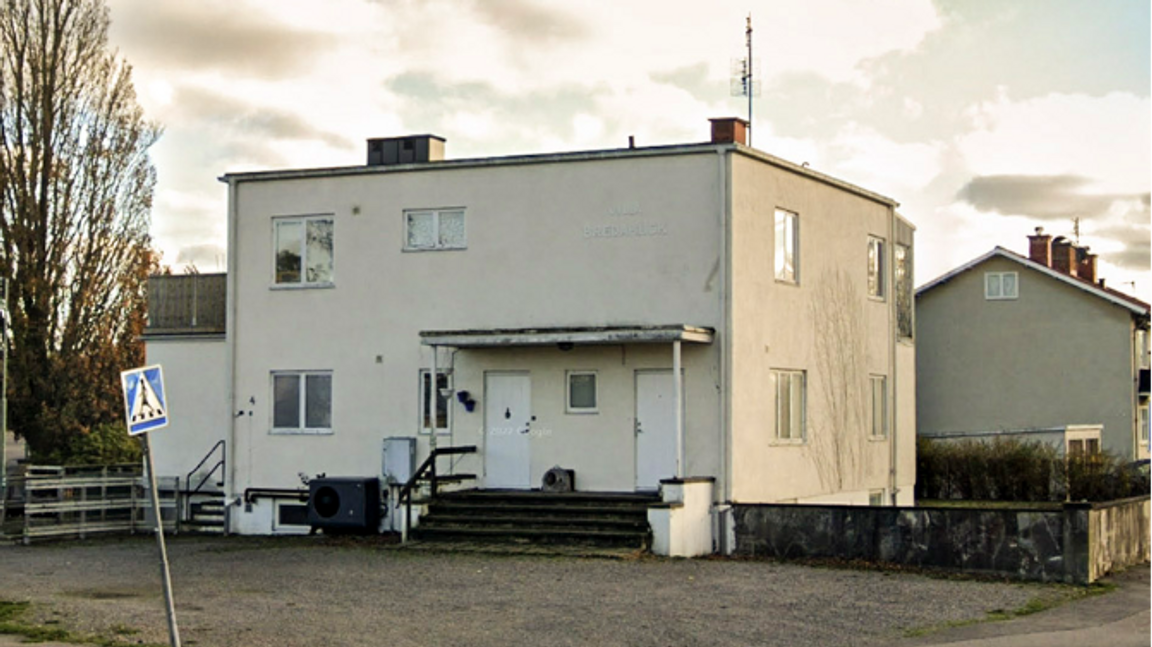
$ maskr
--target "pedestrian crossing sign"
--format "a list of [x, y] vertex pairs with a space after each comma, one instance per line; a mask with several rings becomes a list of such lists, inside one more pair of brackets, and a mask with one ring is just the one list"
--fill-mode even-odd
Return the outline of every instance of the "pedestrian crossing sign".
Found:
[[167, 426], [169, 421], [161, 365], [156, 365], [121, 372], [122, 386], [125, 398], [128, 429], [129, 435], [137, 435]]

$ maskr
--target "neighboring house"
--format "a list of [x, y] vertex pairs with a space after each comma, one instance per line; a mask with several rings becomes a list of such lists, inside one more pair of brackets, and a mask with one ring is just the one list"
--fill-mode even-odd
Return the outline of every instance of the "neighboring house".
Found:
[[921, 435], [936, 437], [988, 437], [1003, 432], [1016, 437], [1050, 439], [1072, 451], [1092, 451], [1096, 446], [1128, 459], [1149, 457], [1149, 304], [1107, 286], [1096, 274], [1096, 256], [1063, 238], [1053, 239], [1039, 227], [1031, 239], [1028, 258], [999, 247], [921, 287], [916, 294], [917, 370], [917, 428]]
[[[302, 476], [380, 476], [384, 438], [417, 437], [417, 460], [427, 457], [433, 428], [437, 446], [477, 445], [479, 452], [457, 458], [453, 470], [478, 475], [473, 488], [531, 489], [554, 465], [574, 470], [577, 490], [607, 492], [653, 491], [673, 476], [714, 478], [707, 515], [723, 551], [731, 504], [765, 502], [912, 503], [914, 477], [913, 227], [896, 213], [893, 200], [747, 147], [742, 119], [713, 120], [713, 140], [698, 144], [444, 161], [442, 140], [431, 135], [369, 141], [367, 166], [227, 174], [229, 243], [227, 277], [155, 277], [150, 309], [178, 313], [174, 320], [151, 320], [146, 338], [149, 362], [164, 364], [172, 427], [154, 435], [159, 473], [184, 475], [220, 440], [226, 445], [230, 528], [243, 534], [300, 530], [277, 511], [285, 502], [242, 495], [298, 487]], [[190, 327], [189, 286], [178, 294], [163, 283], [227, 280], [227, 306], [217, 302], [207, 328]], [[429, 415], [431, 375], [435, 373], [435, 415]]]

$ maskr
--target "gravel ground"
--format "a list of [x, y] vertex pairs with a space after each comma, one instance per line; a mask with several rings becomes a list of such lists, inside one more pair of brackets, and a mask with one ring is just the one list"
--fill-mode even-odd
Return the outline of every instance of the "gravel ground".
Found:
[[[988, 611], [1018, 608], [1037, 596], [1053, 594], [1053, 587], [930, 578], [914, 574], [816, 568], [771, 562], [716, 559], [686, 560], [514, 556], [416, 551], [362, 541], [304, 538], [180, 538], [170, 539], [169, 548], [180, 629], [185, 645], [201, 647], [233, 646], [486, 645], [887, 645], [897, 640], [906, 629], [983, 618]], [[108, 635], [125, 634], [128, 641], [168, 643], [155, 543], [148, 537], [30, 546], [0, 545], [0, 600], [31, 600], [37, 620], [56, 620], [72, 630]]]

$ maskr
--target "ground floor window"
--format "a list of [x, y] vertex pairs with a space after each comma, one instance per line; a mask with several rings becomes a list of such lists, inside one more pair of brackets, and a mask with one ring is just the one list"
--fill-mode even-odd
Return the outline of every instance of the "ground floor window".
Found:
[[871, 435], [878, 438], [888, 436], [888, 404], [886, 376], [870, 375], [872, 407]]
[[[446, 372], [437, 371], [436, 398], [435, 414], [436, 418], [436, 429], [438, 434], [446, 434], [450, 432], [450, 401], [452, 396], [450, 375]], [[425, 369], [420, 371], [420, 389], [419, 399], [420, 407], [419, 418], [421, 422], [420, 432], [424, 434], [430, 433], [431, 427], [431, 421], [429, 407], [430, 390], [429, 388], [431, 371]]]
[[1139, 413], [1139, 439], [1143, 446], [1147, 448], [1152, 449], [1149, 445], [1150, 437], [1150, 427], [1149, 410], [1149, 405], [1140, 406]]
[[779, 440], [793, 441], [798, 442], [804, 440], [806, 397], [805, 371], [788, 370], [772, 370], [772, 376], [775, 388], [775, 402], [776, 406], [775, 427], [775, 437]]
[[884, 505], [884, 490], [874, 490], [869, 493], [869, 505], [875, 507]]
[[331, 413], [332, 409], [332, 373], [328, 371], [277, 371], [272, 373], [273, 407], [273, 419], [272, 432], [277, 433], [332, 433]]
[[597, 376], [596, 371], [568, 371], [567, 379], [566, 412], [571, 413], [596, 413], [598, 409]]

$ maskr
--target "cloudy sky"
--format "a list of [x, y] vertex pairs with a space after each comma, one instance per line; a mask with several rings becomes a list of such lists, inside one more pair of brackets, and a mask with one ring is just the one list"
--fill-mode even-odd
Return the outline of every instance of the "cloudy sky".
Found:
[[229, 171], [363, 164], [365, 138], [430, 132], [446, 137], [449, 158], [623, 147], [632, 134], [639, 146], [706, 141], [709, 116], [746, 116], [746, 102], [729, 94], [733, 60], [743, 56], [745, 16], [752, 13], [754, 60], [762, 88], [754, 112], [754, 146], [894, 198], [918, 228], [917, 283], [922, 283], [999, 245], [1022, 252], [1035, 225], [1069, 237], [1078, 216], [1082, 242], [1100, 254], [1100, 273], [1113, 286], [1150, 299], [1150, 18], [1148, 0], [616, 0], [112, 0], [112, 43], [133, 66], [140, 103], [166, 130], [153, 152], [160, 177], [152, 231], [166, 263], [178, 268], [194, 262], [203, 272], [224, 269], [226, 190], [215, 178]]

